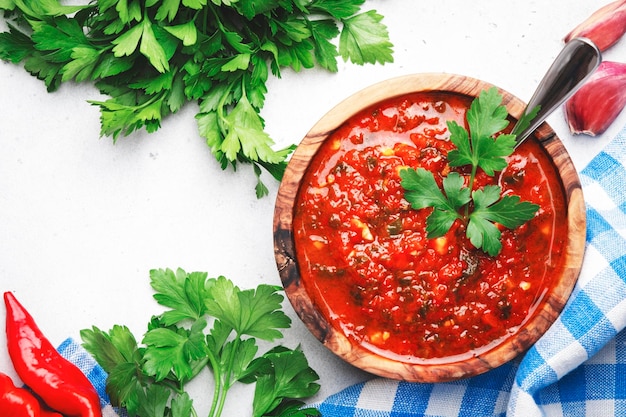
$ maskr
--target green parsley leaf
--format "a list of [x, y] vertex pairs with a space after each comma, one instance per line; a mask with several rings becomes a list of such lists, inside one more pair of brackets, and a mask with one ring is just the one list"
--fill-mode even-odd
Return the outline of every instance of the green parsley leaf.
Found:
[[91, 352], [106, 372], [112, 372], [115, 367], [121, 364], [128, 363], [133, 363], [137, 358], [137, 343], [134, 337], [128, 328], [124, 326], [114, 326], [108, 334], [94, 326], [91, 330], [83, 330], [81, 333], [85, 348]]
[[270, 163], [278, 163], [285, 159], [282, 155], [271, 148], [274, 143], [267, 133], [263, 129], [263, 124], [262, 120], [251, 104], [247, 97], [244, 94], [239, 100], [237, 104], [231, 112], [223, 119], [227, 133], [221, 146], [221, 150], [230, 161], [236, 159], [239, 152], [252, 161], [263, 160]]
[[338, 70], [337, 61], [338, 52], [336, 47], [330, 40], [334, 38], [339, 34], [339, 30], [333, 20], [319, 20], [311, 22], [310, 28], [314, 44], [315, 57], [320, 66], [330, 71], [335, 72]]
[[274, 9], [277, 5], [275, 0], [257, 0], [253, 1], [247, 0], [240, 0], [232, 3], [247, 18], [251, 19], [260, 14], [269, 12]]
[[523, 224], [527, 221], [533, 218], [539, 207], [538, 205], [527, 202], [521, 202], [518, 196], [507, 195], [500, 198], [501, 190], [499, 186], [487, 186], [483, 189], [474, 191], [473, 195], [474, 209], [469, 217], [468, 234], [473, 245], [477, 247], [482, 247], [488, 254], [493, 256], [498, 254], [501, 249], [500, 237], [501, 233], [494, 223], [498, 223], [508, 228], [514, 228]]
[[77, 46], [72, 49], [70, 57], [71, 61], [64, 65], [62, 69], [62, 81], [66, 81], [70, 79], [74, 79], [78, 82], [84, 81], [90, 78], [92, 73], [94, 70], [99, 58], [99, 51], [88, 46]]
[[233, 57], [221, 67], [221, 70], [225, 72], [234, 72], [240, 70], [246, 70], [250, 63], [250, 54], [242, 53], [243, 54], [238, 54]]
[[101, 107], [101, 134], [104, 136], [111, 136], [116, 140], [121, 135], [128, 135], [144, 126], [149, 131], [153, 131], [159, 127], [162, 116], [162, 111], [167, 108], [164, 104], [167, 95], [160, 93], [137, 103], [127, 103], [128, 96], [122, 95], [104, 102], [96, 101], [90, 101], [90, 103]]
[[207, 1], [205, 0], [182, 0], [183, 5], [193, 10], [200, 10], [207, 5]]
[[116, 58], [110, 51], [101, 51], [99, 54], [101, 58], [91, 74], [92, 79], [98, 79], [116, 76], [130, 69], [133, 64], [133, 60], [128, 58]]
[[456, 210], [469, 202], [469, 191], [463, 189], [463, 180], [459, 174], [455, 172], [450, 173], [444, 180], [443, 185], [447, 196], [442, 193], [432, 173], [423, 168], [418, 168], [417, 170], [409, 169], [404, 169], [400, 171], [400, 176], [402, 180], [402, 185], [405, 190], [405, 195], [414, 209], [419, 209], [429, 207], [435, 207], [444, 210]]
[[16, 64], [26, 59], [34, 52], [34, 42], [26, 35], [17, 29], [14, 25], [9, 24], [9, 32], [0, 33], [0, 59]]
[[[498, 134], [508, 125], [506, 108], [501, 105], [502, 98], [495, 87], [479, 94], [478, 98], [473, 101], [467, 113], [469, 132], [453, 120], [446, 123], [450, 132], [450, 141], [457, 147], [447, 153], [448, 162], [451, 167], [471, 166], [468, 185], [458, 172], [452, 171], [442, 181], [443, 193], [432, 173], [422, 168], [401, 170], [400, 175], [406, 198], [414, 209], [434, 208], [427, 219], [426, 230], [429, 238], [444, 236], [458, 219], [466, 224], [466, 235], [474, 246], [483, 250], [491, 256], [497, 255], [501, 249], [499, 225], [512, 229], [518, 227], [533, 218], [540, 206], [527, 202], [520, 202], [520, 197], [511, 195], [501, 196], [502, 191], [500, 187], [491, 185], [473, 191], [476, 172], [480, 168], [488, 175], [492, 176], [507, 166], [507, 157], [514, 152], [517, 137], [513, 134]], [[527, 118], [523, 123], [530, 123]]]
[[255, 176], [256, 174], [258, 180], [255, 189], [256, 194], [257, 198], [260, 198], [269, 194], [269, 190], [265, 184], [261, 181], [261, 175], [262, 173], [260, 168], [258, 164], [254, 164], [254, 168]]
[[208, 297], [210, 284], [207, 280], [207, 274], [198, 272], [187, 274], [184, 270], [179, 269], [175, 272], [169, 269], [163, 270], [159, 269], [150, 271], [151, 286], [156, 292], [153, 296], [158, 303], [172, 309], [163, 313], [162, 318], [163, 322], [167, 326], [178, 323], [186, 319], [198, 320], [206, 314], [205, 299]]
[[495, 87], [480, 93], [479, 97], [473, 101], [467, 113], [467, 119], [470, 129], [471, 139], [466, 130], [454, 121], [447, 122], [451, 134], [450, 139], [458, 149], [449, 151], [448, 156], [450, 165], [454, 167], [469, 165], [483, 169], [488, 175], [493, 176], [495, 172], [504, 169], [507, 164], [506, 157], [513, 152], [515, 145], [515, 135], [501, 135], [495, 138], [492, 137], [508, 125], [506, 106], [501, 105], [502, 99]]
[[335, 0], [317, 0], [311, 3], [311, 10], [315, 12], [320, 12], [324, 14], [327, 14], [339, 20], [348, 18], [358, 13], [360, 5], [364, 4], [364, 0], [339, 1]]
[[82, 9], [87, 6], [75, 5], [61, 5], [59, 1], [55, 0], [42, 0], [36, 1], [14, 0], [10, 0], [0, 4], [0, 8], [8, 10], [13, 10], [17, 9], [27, 16], [39, 20], [44, 20], [49, 17], [54, 17], [64, 15], [70, 15]]
[[247, 377], [250, 372], [250, 365], [253, 362], [258, 351], [258, 347], [254, 338], [250, 338], [239, 341], [232, 341], [225, 344], [221, 355], [223, 359], [232, 359], [232, 362], [229, 363], [225, 361], [222, 364], [226, 370], [230, 368], [229, 374], [231, 381], [225, 381], [228, 388], [235, 382]]
[[411, 204], [412, 208], [419, 209], [430, 207], [435, 208], [428, 218], [426, 230], [429, 238], [434, 238], [442, 236], [449, 230], [455, 220], [463, 218], [458, 210], [470, 201], [470, 190], [464, 186], [463, 179], [458, 173], [452, 171], [443, 181], [444, 195], [441, 191], [432, 173], [422, 168], [415, 169], [403, 169], [400, 174], [402, 180], [401, 184], [405, 190], [405, 197]]
[[79, 24], [75, 21], [64, 16], [60, 16], [55, 18], [49, 22], [41, 22], [33, 23], [33, 32], [31, 37], [34, 42], [34, 47], [38, 50], [44, 52], [47, 60], [57, 63], [64, 63], [70, 60], [72, 52], [74, 47], [83, 46], [81, 47], [89, 46], [88, 41]]
[[125, 408], [129, 415], [135, 415], [140, 405], [140, 396], [144, 389], [140, 378], [141, 373], [138, 369], [137, 364], [133, 363], [125, 363], [117, 366], [110, 372], [107, 378], [107, 392], [112, 403]]
[[154, 384], [147, 386], [145, 390], [140, 390], [138, 393], [139, 408], [137, 413], [142, 417], [165, 417], [165, 411], [172, 392], [166, 387]]
[[475, 205], [474, 209], [469, 217], [468, 234], [473, 245], [477, 247], [482, 247], [488, 254], [493, 256], [498, 254], [501, 249], [500, 237], [501, 233], [494, 223], [498, 223], [508, 228], [514, 228], [519, 226], [532, 219], [539, 208], [538, 205], [527, 202], [520, 202], [519, 196], [504, 196], [500, 199], [501, 188], [497, 186], [489, 186], [482, 190], [476, 190], [473, 194], [473, 198]]
[[264, 358], [268, 359], [271, 365], [267, 370], [267, 373], [259, 375], [256, 382], [255, 396], [253, 402], [253, 417], [261, 417], [279, 406], [285, 398], [297, 399], [314, 395], [320, 388], [316, 382], [319, 377], [308, 365], [306, 358], [299, 348], [293, 350], [282, 348], [277, 348], [265, 354]]
[[221, 357], [221, 352], [224, 347], [229, 339], [233, 331], [233, 327], [228, 325], [222, 321], [216, 319], [210, 332], [207, 336], [207, 346], [213, 353], [216, 358]]
[[129, 24], [135, 21], [139, 22], [142, 18], [141, 5], [138, 0], [123, 0], [116, 2], [111, 3], [116, 5], [115, 9], [119, 14], [119, 19], [125, 24]]
[[227, 324], [240, 335], [248, 335], [265, 340], [272, 341], [283, 336], [278, 329], [289, 328], [291, 321], [280, 309], [284, 297], [276, 292], [280, 290], [279, 287], [262, 284], [258, 286], [256, 290], [241, 290], [230, 281], [220, 276], [211, 288], [210, 297], [206, 301], [207, 312]]
[[181, 40], [184, 46], [190, 46], [194, 45], [197, 41], [198, 33], [197, 29], [192, 21], [191, 21], [178, 25], [172, 26], [168, 26], [164, 27], [165, 30], [177, 38]]
[[369, 11], [364, 13], [358, 14], [342, 21], [344, 26], [340, 36], [339, 52], [344, 60], [349, 60], [354, 63], [360, 65], [367, 63], [377, 63], [393, 62], [392, 51], [393, 44], [388, 41], [388, 32], [385, 26], [381, 24], [382, 16], [373, 11]]
[[502, 97], [495, 86], [490, 89], [483, 91], [479, 94], [478, 98], [473, 101], [466, 115], [468, 123], [470, 127], [470, 133], [473, 139], [491, 137], [505, 128], [509, 123], [507, 120], [508, 113], [505, 106], [502, 105]]
[[162, 73], [169, 70], [169, 63], [163, 45], [157, 40], [152, 22], [148, 19], [144, 18], [142, 25], [141, 41], [139, 47], [140, 52], [145, 56], [156, 70]]
[[46, 86], [48, 92], [56, 91], [60, 86], [62, 75], [62, 65], [60, 64], [49, 61], [39, 52], [35, 52], [25, 59], [24, 66], [25, 70], [34, 76], [43, 81]]
[[292, 15], [285, 21], [277, 21], [278, 26], [282, 29], [288, 38], [295, 43], [300, 43], [311, 37], [311, 33], [306, 20]]
[[192, 415], [193, 406], [193, 402], [188, 393], [184, 391], [184, 393], [172, 399], [171, 404], [171, 409], [172, 417], [187, 417]]
[[134, 53], [138, 46], [141, 38], [143, 29], [143, 25], [136, 25], [112, 41], [113, 46], [113, 51], [116, 57], [128, 56]]
[[107, 392], [113, 404], [126, 407], [130, 415], [134, 415], [139, 406], [139, 392], [143, 392], [141, 367], [143, 362], [141, 352], [133, 335], [127, 327], [115, 325], [108, 333], [102, 331], [95, 326], [91, 329], [85, 329], [80, 332], [84, 348], [89, 352], [108, 374], [107, 381]]
[[[475, 195], [472, 197], [476, 205], [471, 215], [478, 215], [484, 218], [498, 223], [508, 228], [512, 228], [519, 227], [527, 221], [533, 218], [540, 206], [527, 202], [521, 202], [519, 196], [511, 195], [505, 195], [499, 200], [494, 198], [496, 193], [500, 195], [501, 191], [499, 187], [495, 186], [491, 186], [481, 190], [476, 190], [474, 194], [482, 192], [483, 196]], [[493, 196], [486, 195], [488, 191], [492, 192]]]
[[158, 9], [156, 14], [155, 19], [159, 21], [164, 21], [171, 22], [176, 16], [180, 7], [180, 0], [164, 0]]
[[205, 319], [195, 321], [189, 331], [159, 327], [148, 331], [144, 337], [143, 342], [147, 347], [144, 354], [145, 363], [143, 369], [147, 374], [155, 377], [157, 382], [167, 378], [171, 371], [177, 379], [183, 381], [191, 379], [194, 375], [192, 363], [205, 355], [204, 344], [204, 335], [203, 330], [207, 324]]
[[464, 180], [461, 175], [455, 172], [452, 172], [443, 179], [443, 187], [446, 194], [447, 200], [453, 209], [457, 210], [469, 203], [470, 197], [469, 189], [464, 186]]

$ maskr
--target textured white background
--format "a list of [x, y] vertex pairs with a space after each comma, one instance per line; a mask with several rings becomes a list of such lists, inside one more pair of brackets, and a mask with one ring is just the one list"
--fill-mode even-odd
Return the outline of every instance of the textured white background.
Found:
[[[114, 324], [126, 324], [140, 338], [151, 315], [162, 311], [152, 298], [148, 275], [151, 268], [182, 268], [188, 271], [207, 271], [210, 276], [225, 275], [245, 289], [263, 283], [280, 284], [273, 256], [272, 227], [273, 206], [278, 184], [267, 178], [271, 195], [258, 201], [254, 194], [255, 179], [249, 167], [223, 172], [197, 133], [194, 117], [198, 107], [190, 105], [166, 121], [156, 134], [140, 132], [113, 144], [111, 138], [99, 138], [99, 111], [85, 101], [104, 98], [90, 85], [64, 85], [57, 93], [47, 94], [43, 83], [27, 74], [20, 66], [0, 62], [0, 291], [13, 290], [55, 345], [69, 336], [79, 339], [79, 330], [95, 325], [106, 330]], [[607, 1], [527, 0], [441, 0], [437, 1], [369, 0], [364, 5], [384, 15], [394, 47], [395, 63], [383, 66], [341, 64], [337, 75], [311, 69], [298, 74], [284, 70], [282, 79], [271, 79], [263, 115], [268, 131], [280, 147], [297, 143], [322, 115], [344, 98], [373, 83], [395, 76], [423, 72], [457, 73], [486, 80], [528, 101], [541, 77], [561, 48], [563, 35]], [[322, 388], [316, 400], [370, 376], [337, 359], [311, 336], [285, 302], [293, 324], [282, 343], [293, 348], [300, 343], [314, 368], [320, 373]], [[571, 136], [559, 110], [549, 120], [580, 170], [626, 122], [626, 111], [603, 137]], [[236, 385], [223, 415], [250, 415], [252, 387]], [[206, 374], [194, 387], [199, 415], [207, 414], [210, 385]], [[15, 375], [6, 352], [4, 332], [0, 332], [0, 371]], [[606, 60], [626, 61], [626, 39], [604, 54]], [[4, 309], [0, 307], [0, 323], [4, 322]]]

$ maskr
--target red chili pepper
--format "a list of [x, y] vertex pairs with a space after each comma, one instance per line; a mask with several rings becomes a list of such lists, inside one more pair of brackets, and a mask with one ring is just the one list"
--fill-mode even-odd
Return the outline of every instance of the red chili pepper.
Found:
[[11, 378], [7, 374], [0, 373], [0, 415], [3, 417], [63, 417], [58, 413], [49, 411], [42, 409], [38, 399], [26, 389], [15, 386]]
[[0, 373], [0, 414], [4, 417], [35, 417], [40, 416], [40, 405], [38, 401], [31, 393], [24, 389], [16, 387], [10, 377], [4, 374]]
[[23, 382], [39, 396], [51, 408], [69, 416], [92, 417], [101, 417], [101, 411], [98, 394], [91, 383], [80, 369], [60, 355], [49, 341], [41, 332], [31, 316], [17, 300], [11, 292], [4, 292], [4, 300], [7, 308], [6, 327], [8, 350], [16, 372]]

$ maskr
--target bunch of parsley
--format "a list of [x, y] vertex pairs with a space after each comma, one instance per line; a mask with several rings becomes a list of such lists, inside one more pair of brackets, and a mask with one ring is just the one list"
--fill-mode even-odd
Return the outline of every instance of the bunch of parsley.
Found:
[[[466, 185], [464, 178], [457, 171], [451, 171], [443, 180], [443, 193], [431, 172], [422, 168], [414, 169], [403, 169], [400, 173], [402, 180], [401, 184], [405, 190], [405, 197], [414, 209], [433, 208], [432, 212], [427, 219], [426, 231], [429, 238], [436, 238], [445, 235], [457, 219], [466, 224], [466, 235], [474, 246], [495, 257], [501, 250], [501, 233], [497, 224], [510, 228], [518, 227], [533, 218], [539, 207], [535, 204], [520, 201], [520, 196], [502, 194], [501, 186], [491, 185], [474, 190], [474, 182], [478, 169], [482, 169], [488, 176], [494, 176], [496, 171], [502, 171], [508, 164], [506, 157], [512, 154], [517, 144], [515, 134], [498, 134], [509, 125], [507, 108], [501, 104], [502, 98], [496, 87], [482, 91], [472, 103], [466, 116], [470, 132], [454, 121], [448, 121], [447, 125], [450, 132], [450, 139], [456, 148], [447, 153], [448, 162], [451, 167], [470, 167], [469, 179]], [[521, 117], [516, 127], [516, 131], [523, 131], [539, 111], [539, 106]]]
[[[23, 64], [28, 72], [44, 81], [49, 91], [55, 91], [63, 81], [93, 82], [109, 100], [91, 102], [101, 110], [101, 136], [110, 136], [115, 140], [140, 128], [153, 132], [159, 128], [163, 117], [176, 112], [187, 102], [197, 102], [200, 108], [196, 116], [199, 131], [223, 169], [241, 162], [252, 164], [258, 180], [256, 191], [258, 197], [266, 195], [268, 190], [261, 180], [262, 167], [280, 181], [293, 146], [277, 150], [273, 149], [274, 142], [265, 131], [260, 111], [264, 105], [269, 72], [280, 78], [281, 68], [289, 67], [296, 71], [317, 66], [336, 72], [338, 56], [357, 64], [392, 62], [392, 47], [381, 16], [374, 11], [360, 12], [364, 0], [96, 0], [84, 5], [63, 5], [57, 0], [0, 0], [9, 29], [0, 35], [0, 59]], [[339, 36], [338, 47], [331, 42]]]
[[153, 317], [140, 345], [127, 327], [116, 325], [108, 333], [95, 327], [80, 331], [84, 346], [108, 374], [106, 389], [114, 406], [124, 407], [131, 417], [197, 417], [192, 398], [184, 389], [187, 383], [208, 367], [213, 373], [215, 385], [209, 417], [220, 417], [229, 390], [236, 382], [255, 383], [252, 416], [303, 417], [320, 415], [316, 409], [301, 409], [303, 399], [319, 391], [318, 376], [310, 367], [302, 350], [277, 346], [262, 355], [257, 355], [259, 347], [256, 340], [273, 341], [282, 337], [281, 329], [289, 328], [291, 322], [281, 309], [283, 298], [278, 287], [262, 284], [254, 290], [241, 290], [225, 277], [207, 278], [207, 273], [187, 273], [181, 269], [174, 270], [151, 270], [151, 286], [155, 290], [154, 299], [168, 309], [160, 315]]

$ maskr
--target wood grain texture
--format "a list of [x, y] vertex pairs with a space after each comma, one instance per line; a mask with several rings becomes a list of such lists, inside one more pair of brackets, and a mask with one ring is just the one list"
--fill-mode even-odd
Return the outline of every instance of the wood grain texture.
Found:
[[[544, 300], [519, 330], [505, 341], [478, 355], [469, 355], [462, 360], [448, 361], [426, 361], [404, 362], [390, 359], [352, 343], [328, 322], [312, 302], [301, 283], [294, 245], [292, 226], [294, 203], [300, 183], [312, 157], [325, 139], [348, 119], [363, 109], [389, 98], [416, 92], [447, 91], [474, 97], [494, 85], [473, 78], [451, 74], [416, 74], [388, 80], [365, 89], [344, 100], [329, 112], [309, 131], [292, 156], [278, 191], [273, 222], [275, 258], [281, 279], [287, 295], [299, 317], [317, 339], [335, 354], [357, 367], [380, 376], [409, 381], [426, 382], [448, 381], [475, 375], [491, 370], [523, 353], [544, 334], [560, 313], [571, 293], [579, 274], [584, 253], [586, 222], [584, 201], [580, 182], [576, 171], [564, 146], [551, 128], [545, 122], [535, 133], [534, 138], [540, 141], [550, 156], [561, 177], [567, 204], [567, 217], [569, 232], [564, 272], [549, 291]], [[510, 114], [516, 120], [524, 110], [525, 103], [504, 90], [498, 89]]]

